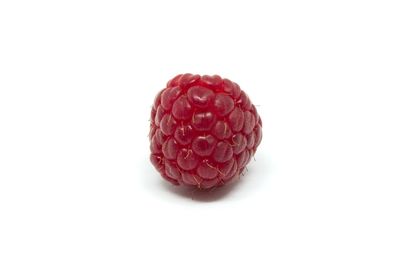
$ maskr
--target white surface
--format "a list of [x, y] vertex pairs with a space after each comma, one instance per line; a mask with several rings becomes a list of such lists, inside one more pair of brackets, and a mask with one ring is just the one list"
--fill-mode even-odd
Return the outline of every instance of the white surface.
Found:
[[[400, 10], [398, 1], [345, 1], [96, 1], [1, 1], [0, 6], [0, 264], [322, 264], [400, 264], [400, 259], [400, 152], [399, 97], [400, 81]], [[150, 109], [154, 96], [172, 76], [183, 72], [221, 75], [238, 82], [256, 104], [264, 122], [264, 140], [248, 173], [236, 185], [206, 195], [172, 187], [163, 182], [149, 162], [148, 133]]]

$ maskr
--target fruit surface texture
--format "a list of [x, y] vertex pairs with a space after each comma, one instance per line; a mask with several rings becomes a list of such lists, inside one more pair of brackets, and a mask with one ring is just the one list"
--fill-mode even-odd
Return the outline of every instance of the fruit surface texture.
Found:
[[243, 171], [255, 153], [262, 139], [262, 122], [255, 107], [246, 94], [236, 83], [218, 76], [183, 74], [175, 77], [168, 82], [166, 88], [160, 91], [156, 97], [151, 112], [150, 138], [151, 162], [164, 179], [175, 185], [185, 185], [194, 186], [200, 189], [208, 189], [221, 186], [237, 178]]

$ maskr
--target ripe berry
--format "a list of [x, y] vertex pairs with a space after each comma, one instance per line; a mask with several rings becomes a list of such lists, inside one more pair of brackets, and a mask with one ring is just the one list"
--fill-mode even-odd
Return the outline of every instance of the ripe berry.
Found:
[[195, 186], [201, 189], [207, 189], [223, 185], [241, 174], [260, 144], [262, 137], [262, 123], [256, 109], [247, 96], [236, 83], [218, 76], [183, 74], [175, 77], [167, 83], [167, 87], [156, 96], [151, 113], [150, 143], [151, 155], [151, 162], [164, 178], [173, 184], [178, 185], [182, 184]]

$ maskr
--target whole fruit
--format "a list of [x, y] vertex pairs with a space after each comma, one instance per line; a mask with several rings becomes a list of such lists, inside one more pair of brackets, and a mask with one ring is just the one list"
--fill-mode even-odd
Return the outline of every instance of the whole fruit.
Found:
[[242, 172], [255, 153], [262, 139], [262, 123], [255, 107], [251, 102], [245, 92], [235, 83], [227, 79], [223, 79], [219, 76], [183, 74], [175, 77], [167, 83], [167, 87], [160, 91], [156, 97], [151, 112], [150, 144], [151, 154], [151, 162], [165, 179], [175, 185], [190, 185], [205, 189], [221, 186], [235, 178]]

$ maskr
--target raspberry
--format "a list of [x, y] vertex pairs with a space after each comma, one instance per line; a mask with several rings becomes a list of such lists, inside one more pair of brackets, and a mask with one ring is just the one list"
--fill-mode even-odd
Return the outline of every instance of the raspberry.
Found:
[[151, 162], [165, 179], [175, 185], [191, 185], [203, 190], [223, 185], [241, 174], [260, 144], [262, 137], [262, 123], [256, 109], [247, 96], [236, 83], [218, 76], [183, 74], [175, 77], [167, 83], [167, 87], [158, 93], [155, 99], [151, 114], [150, 138]]

